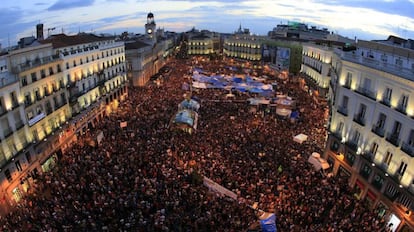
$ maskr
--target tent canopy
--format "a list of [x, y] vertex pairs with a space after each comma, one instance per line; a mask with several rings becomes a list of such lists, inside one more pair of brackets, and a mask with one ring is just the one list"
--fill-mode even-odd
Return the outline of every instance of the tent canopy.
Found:
[[188, 99], [184, 100], [179, 104], [181, 105], [179, 105], [181, 109], [188, 109], [198, 111], [199, 107], [200, 109], [200, 105], [196, 100], [192, 99], [190, 99], [186, 100]]
[[176, 114], [173, 122], [176, 123], [181, 123], [186, 124], [190, 126], [193, 126], [194, 124], [194, 117], [193, 113], [189, 110], [181, 110]]
[[328, 162], [325, 159], [321, 158], [319, 153], [314, 152], [309, 156], [308, 161], [310, 163], [314, 166], [315, 170], [318, 171], [322, 169], [324, 170], [329, 168], [330, 166]]

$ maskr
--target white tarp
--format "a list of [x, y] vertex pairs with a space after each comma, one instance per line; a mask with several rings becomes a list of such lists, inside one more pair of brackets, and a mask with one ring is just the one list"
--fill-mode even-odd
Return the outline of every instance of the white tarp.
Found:
[[290, 115], [292, 111], [288, 109], [282, 108], [277, 108], [276, 110], [276, 114], [281, 116], [286, 117], [290, 116]]
[[296, 135], [293, 140], [298, 143], [302, 143], [307, 140], [308, 136], [304, 134], [301, 133], [301, 134]]
[[237, 196], [236, 193], [233, 192], [222, 186], [210, 179], [204, 176], [203, 179], [203, 184], [207, 187], [212, 191], [214, 191], [231, 198], [235, 200], [237, 200]]
[[308, 161], [310, 163], [314, 166], [315, 170], [318, 171], [322, 169], [324, 170], [329, 168], [330, 167], [326, 160], [322, 158], [321, 158], [319, 153], [314, 152], [309, 156]]

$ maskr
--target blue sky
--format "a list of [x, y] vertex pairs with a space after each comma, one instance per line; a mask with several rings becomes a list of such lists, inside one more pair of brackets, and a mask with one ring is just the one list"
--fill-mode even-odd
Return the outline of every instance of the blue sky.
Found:
[[35, 35], [35, 25], [43, 22], [46, 36], [49, 28], [56, 28], [51, 33], [60, 33], [73, 34], [79, 31], [87, 32], [119, 34], [124, 31], [143, 33], [146, 20], [147, 12], [153, 12], [157, 26], [169, 31], [183, 32], [192, 28], [213, 30], [219, 32], [234, 32], [241, 24], [243, 28], [249, 28], [252, 33], [263, 35], [278, 24], [290, 21], [296, 21], [319, 27], [326, 27], [331, 31], [352, 38], [356, 36], [361, 39], [384, 39], [391, 35], [414, 39], [414, 0], [302, 0], [290, 1], [268, 0], [194, 0], [190, 1], [180, 0], [167, 1], [161, 0], [3, 0], [0, 9], [0, 42], [3, 48], [15, 44], [20, 37]]

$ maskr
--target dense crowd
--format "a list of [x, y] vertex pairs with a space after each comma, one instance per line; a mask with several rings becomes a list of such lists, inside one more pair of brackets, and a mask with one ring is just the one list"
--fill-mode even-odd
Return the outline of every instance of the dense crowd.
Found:
[[[251, 113], [250, 105], [243, 101], [250, 97], [246, 94], [236, 94], [236, 101], [228, 101], [225, 96], [229, 91], [214, 89], [198, 90], [193, 93], [200, 101], [201, 105], [196, 133], [191, 134], [170, 129], [171, 118], [177, 110], [177, 106], [183, 99], [182, 83], [189, 80], [183, 77], [189, 74], [191, 60], [174, 60], [168, 64], [172, 69], [161, 85], [150, 84], [142, 88], [129, 88], [128, 99], [121, 103], [118, 110], [100, 122], [91, 132], [102, 130], [105, 136], [100, 145], [92, 146], [81, 141], [65, 153], [54, 170], [40, 176], [35, 194], [29, 195], [20, 203], [18, 208], [0, 221], [2, 231], [245, 231], [257, 220], [254, 210], [247, 207], [257, 201], [259, 209], [276, 213], [278, 231], [384, 231], [384, 221], [366, 206], [365, 202], [356, 200], [345, 179], [338, 177], [328, 178], [313, 168], [307, 161], [308, 155], [315, 151], [322, 152], [325, 140], [324, 119], [325, 106], [316, 104], [297, 84], [288, 81], [279, 83], [278, 89], [292, 97], [301, 113], [301, 120], [295, 123], [272, 114]], [[205, 187], [200, 179], [204, 175], [239, 195], [238, 201], [215, 194]], [[223, 65], [205, 62], [202, 68], [211, 72], [232, 73]], [[301, 144], [294, 142], [292, 137], [300, 133], [308, 134], [309, 140]], [[120, 129], [120, 122], [127, 122], [127, 127]]]

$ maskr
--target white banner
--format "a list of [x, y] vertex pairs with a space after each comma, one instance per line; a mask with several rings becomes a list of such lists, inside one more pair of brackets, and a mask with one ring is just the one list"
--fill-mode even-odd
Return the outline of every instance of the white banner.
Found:
[[217, 192], [221, 194], [229, 197], [235, 200], [237, 200], [237, 196], [236, 193], [233, 192], [226, 188], [222, 186], [210, 179], [204, 176], [203, 179], [203, 184], [211, 190]]

